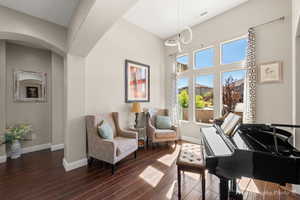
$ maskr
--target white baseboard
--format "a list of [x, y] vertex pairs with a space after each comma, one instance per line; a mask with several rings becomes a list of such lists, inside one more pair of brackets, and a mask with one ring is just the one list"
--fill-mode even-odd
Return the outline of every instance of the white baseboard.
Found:
[[55, 151], [59, 150], [64, 149], [64, 144], [58, 144], [56, 145], [51, 145], [51, 151]]
[[49, 143], [47, 144], [36, 145], [34, 146], [22, 148], [22, 153], [24, 154], [33, 152], [37, 151], [46, 150], [44, 149], [49, 149], [51, 148], [51, 144]]
[[181, 136], [181, 139], [185, 141], [197, 144], [201, 144], [201, 140], [202, 139], [193, 137], [187, 136]]
[[78, 168], [82, 167], [87, 165], [87, 158], [86, 158], [76, 161], [69, 163], [67, 162], [65, 158], [63, 160], [63, 165], [65, 169], [66, 172], [67, 170], [67, 172], [75, 169]]
[[7, 156], [5, 154], [4, 156], [0, 156], [0, 163], [5, 163], [7, 160]]

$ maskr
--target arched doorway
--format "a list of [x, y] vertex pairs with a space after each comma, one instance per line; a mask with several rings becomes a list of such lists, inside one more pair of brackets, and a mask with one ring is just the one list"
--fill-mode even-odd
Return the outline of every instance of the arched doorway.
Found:
[[[3, 130], [9, 125], [21, 123], [39, 124], [35, 130], [39, 135], [34, 135], [32, 144], [27, 145], [23, 145], [27, 148], [25, 152], [35, 151], [48, 148], [52, 148], [54, 131], [63, 133], [63, 115], [64, 93], [63, 89], [64, 87], [63, 74], [65, 50], [60, 47], [56, 46], [54, 42], [49, 41], [29, 35], [22, 34], [14, 32], [0, 32], [0, 114], [0, 129]], [[15, 69], [18, 70], [34, 72], [45, 72], [49, 75], [47, 81], [48, 83], [46, 87], [48, 91], [47, 100], [43, 106], [39, 103], [29, 102], [14, 102], [13, 94], [14, 86], [13, 74]], [[5, 162], [7, 153], [4, 144], [0, 148], [0, 162]], [[45, 132], [43, 127], [47, 126], [49, 140], [44, 140], [44, 136], [40, 134]], [[63, 147], [64, 140], [62, 142], [54, 144], [56, 149]], [[50, 115], [42, 122], [40, 115]], [[48, 107], [47, 113], [45, 111], [45, 107]], [[58, 81], [61, 85], [56, 85]], [[55, 116], [61, 116], [59, 119]], [[27, 108], [34, 108], [31, 110]], [[27, 119], [25, 115], [29, 116]], [[42, 139], [36, 137], [43, 137]]]

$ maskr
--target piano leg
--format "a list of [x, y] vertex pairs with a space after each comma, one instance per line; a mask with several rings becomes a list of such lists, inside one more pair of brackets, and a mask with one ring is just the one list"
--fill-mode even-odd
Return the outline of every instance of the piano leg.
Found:
[[236, 193], [237, 192], [237, 188], [236, 181], [237, 180], [233, 179], [231, 181], [231, 191]]
[[232, 200], [243, 200], [243, 195], [237, 192], [237, 188], [236, 179], [232, 179], [230, 182], [230, 186], [229, 199]]
[[220, 176], [220, 181], [219, 188], [220, 192], [219, 190], [220, 194], [220, 200], [228, 200], [228, 190], [229, 192], [228, 183], [228, 179], [224, 178], [221, 178]]

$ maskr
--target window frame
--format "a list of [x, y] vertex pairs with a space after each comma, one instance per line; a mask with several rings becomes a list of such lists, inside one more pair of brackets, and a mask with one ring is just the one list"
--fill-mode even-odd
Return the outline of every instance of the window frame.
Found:
[[220, 66], [236, 65], [244, 64], [247, 59], [247, 57], [245, 57], [245, 60], [241, 61], [237, 61], [232, 63], [226, 64], [222, 63], [222, 54], [223, 56], [222, 45], [223, 45], [227, 43], [233, 42], [238, 40], [247, 39], [247, 35], [243, 35], [238, 37], [237, 37], [233, 39], [223, 41], [219, 43], [220, 54], [219, 58], [219, 62]]
[[[182, 53], [184, 54], [177, 55], [176, 58], [175, 72], [179, 74], [185, 73], [190, 70], [189, 62], [190, 62], [189, 54], [187, 53]], [[177, 59], [181, 57], [185, 57], [183, 56], [187, 56], [188, 60], [187, 66], [187, 70], [181, 72], [177, 72]]]
[[[214, 72], [210, 73], [208, 73], [194, 74], [193, 79], [193, 122], [196, 124], [204, 126], [209, 126], [213, 125], [209, 123], [199, 122], [196, 120], [195, 112], [196, 110], [196, 96], [195, 91], [196, 81], [197, 77], [202, 76], [212, 75], [213, 77], [213, 96], [215, 93], [215, 82], [214, 84], [216, 77], [216, 73]], [[215, 98], [213, 98], [213, 108], [214, 106], [213, 112], [215, 112]]]
[[202, 51], [209, 49], [213, 49], [214, 51], [214, 58], [215, 58], [216, 54], [216, 50], [215, 52], [216, 48], [215, 45], [211, 45], [198, 49], [194, 50], [192, 53], [193, 58], [191, 59], [193, 59], [192, 68], [194, 70], [201, 70], [209, 68], [213, 68], [216, 67], [215, 59], [214, 59], [213, 60], [213, 66], [206, 66], [202, 68], [196, 68], [196, 61], [195, 56], [196, 58], [196, 53]]
[[[178, 79], [183, 78], [188, 78], [189, 105], [188, 110], [188, 120], [183, 120], [179, 119], [180, 123], [193, 123], [205, 127], [210, 127], [212, 124], [200, 122], [196, 122], [196, 110], [195, 99], [196, 95], [195, 93], [196, 79], [198, 76], [213, 75], [214, 77], [213, 86], [213, 91], [214, 97], [213, 101], [214, 107], [214, 119], [222, 116], [223, 101], [222, 82], [222, 73], [226, 72], [242, 70], [247, 70], [246, 65], [247, 57], [242, 61], [240, 61], [228, 64], [222, 64], [222, 45], [231, 42], [242, 39], [248, 39], [247, 33], [233, 38], [229, 40], [216, 41], [204, 46], [205, 45], [201, 44], [201, 48], [193, 49], [188, 50], [176, 56], [176, 59], [184, 56], [188, 56], [188, 69], [185, 71], [177, 73], [178, 77]], [[213, 66], [200, 68], [197, 69], [195, 65], [196, 63], [196, 53], [203, 50], [209, 49], [213, 47], [214, 53]], [[177, 72], [177, 68], [175, 68], [176, 72]], [[243, 93], [245, 94], [246, 89]]]
[[[188, 111], [188, 118], [187, 120], [181, 119], [178, 120], [181, 122], [189, 122], [191, 121], [189, 115], [190, 109], [189, 111], [190, 107], [190, 103], [191, 99], [190, 92], [190, 83], [189, 85], [190, 81], [190, 77], [189, 76], [185, 76], [181, 74], [185, 72], [182, 72], [178, 77], [177, 81], [178, 81], [183, 78], [186, 78], [188, 81], [187, 89], [189, 97], [189, 105], [187, 109]], [[180, 107], [178, 99], [179, 92], [178, 91], [178, 87], [177, 85], [176, 92], [177, 90], [177, 95], [178, 107]]]
[[[220, 100], [219, 109], [219, 113], [222, 114], [223, 104], [223, 94], [222, 90], [223, 86], [222, 74], [228, 72], [238, 71], [243, 70], [248, 70], [244, 67], [242, 68], [238, 68], [234, 69], [224, 70], [220, 71], [220, 75], [219, 73], [220, 79], [220, 95], [219, 93], [220, 97], [219, 95]], [[245, 96], [245, 89], [246, 89], [244, 84], [244, 98]], [[221, 117], [220, 115], [219, 117]], [[246, 77], [245, 78], [246, 80]]]

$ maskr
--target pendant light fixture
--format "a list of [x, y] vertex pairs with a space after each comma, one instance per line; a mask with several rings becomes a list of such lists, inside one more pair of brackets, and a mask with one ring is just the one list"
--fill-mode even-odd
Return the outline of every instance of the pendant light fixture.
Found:
[[[175, 47], [177, 46], [179, 54], [181, 51], [182, 53], [182, 46], [185, 45], [189, 44], [192, 42], [193, 36], [192, 30], [189, 26], [185, 26], [182, 30], [181, 25], [181, 20], [183, 21], [181, 14], [181, 8], [180, 4], [181, 0], [178, 0], [177, 9], [178, 27], [178, 32], [179, 32], [176, 37], [177, 38], [171, 39], [169, 39], [164, 42], [165, 46], [171, 47]], [[184, 36], [189, 35], [189, 37], [187, 38]]]

